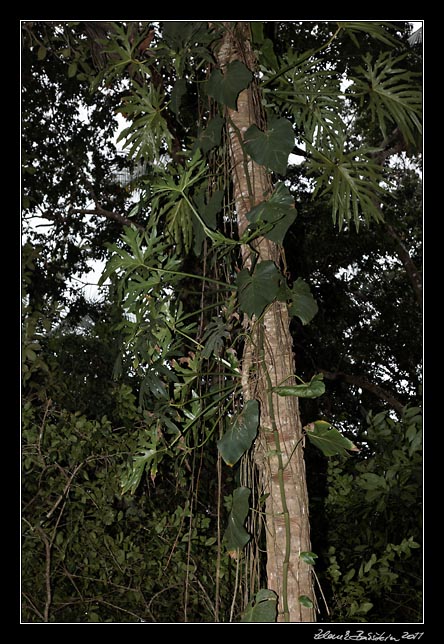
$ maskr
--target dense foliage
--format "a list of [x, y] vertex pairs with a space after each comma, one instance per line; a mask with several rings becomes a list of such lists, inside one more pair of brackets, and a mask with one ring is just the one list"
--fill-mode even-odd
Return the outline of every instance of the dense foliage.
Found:
[[[289, 302], [297, 366], [303, 423], [323, 419], [342, 431], [326, 442], [340, 454], [357, 445], [351, 456], [325, 456], [308, 430], [305, 454], [310, 494], [314, 569], [317, 576], [320, 621], [421, 621], [421, 263], [421, 190], [418, 153], [420, 51], [408, 47], [409, 26], [368, 23], [253, 23], [252, 38], [259, 59], [263, 97], [268, 113], [268, 130], [250, 130], [245, 151], [271, 170], [275, 186], [270, 199], [252, 212], [245, 242], [263, 233], [286, 247], [286, 273], [260, 262], [252, 273], [241, 269], [237, 229], [231, 208], [230, 175], [218, 104], [230, 105], [251, 77], [237, 66], [223, 79], [211, 53], [222, 26], [202, 23], [23, 23], [23, 27], [23, 260], [23, 442], [22, 615], [25, 622], [255, 621], [268, 600], [264, 567], [258, 555], [263, 546], [262, 499], [254, 496], [255, 469], [248, 452], [257, 430], [257, 410], [240, 401], [240, 358], [244, 341], [241, 313], [259, 315], [275, 297]], [[108, 259], [100, 301], [87, 300], [77, 282], [95, 260]], [[126, 117], [127, 156], [120, 155], [114, 144], [117, 110]], [[303, 164], [286, 166], [290, 152], [303, 156]], [[344, 91], [340, 87], [345, 72], [354, 83]], [[51, 231], [50, 235], [36, 227], [37, 216]], [[116, 180], [116, 172], [125, 170], [131, 181]], [[383, 196], [368, 185], [388, 188]]]

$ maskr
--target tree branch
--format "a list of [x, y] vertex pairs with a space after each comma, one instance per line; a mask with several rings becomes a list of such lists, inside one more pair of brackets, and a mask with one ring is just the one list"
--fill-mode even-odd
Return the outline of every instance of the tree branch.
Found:
[[348, 374], [341, 372], [330, 372], [324, 369], [320, 368], [319, 371], [324, 374], [324, 378], [331, 380], [341, 380], [349, 384], [351, 384], [366, 390], [372, 393], [389, 404], [396, 411], [401, 414], [403, 413], [404, 405], [389, 392], [381, 386], [371, 382], [364, 376]]
[[68, 214], [81, 214], [102, 216], [111, 220], [115, 221], [120, 224], [130, 226], [135, 226], [138, 230], [145, 231], [145, 227], [143, 225], [133, 221], [123, 215], [104, 209], [99, 205], [97, 203], [95, 209], [70, 209]]
[[395, 154], [399, 154], [406, 149], [406, 144], [398, 127], [397, 127], [384, 139], [379, 146], [379, 150], [371, 155], [375, 161], [381, 165], [383, 165], [387, 158]]
[[421, 273], [417, 268], [411, 257], [409, 252], [396, 232], [391, 225], [386, 225], [386, 228], [389, 234], [396, 243], [396, 247], [397, 253], [407, 273], [415, 293], [419, 305], [422, 313], [423, 303], [422, 282]]
[[52, 599], [51, 578], [51, 548], [52, 544], [44, 531], [39, 525], [36, 529], [41, 536], [45, 546], [45, 578], [46, 594], [44, 610], [43, 619], [45, 623], [49, 622], [49, 613]]

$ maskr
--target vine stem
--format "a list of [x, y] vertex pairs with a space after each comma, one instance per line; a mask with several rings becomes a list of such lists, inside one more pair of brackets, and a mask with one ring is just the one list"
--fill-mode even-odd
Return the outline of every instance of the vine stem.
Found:
[[259, 343], [262, 369], [267, 383], [267, 394], [268, 410], [271, 421], [271, 427], [275, 446], [275, 450], [278, 463], [278, 479], [285, 529], [285, 550], [282, 573], [282, 602], [284, 619], [285, 623], [290, 621], [290, 613], [288, 603], [288, 582], [289, 566], [291, 551], [291, 541], [290, 518], [286, 498], [284, 482], [284, 466], [279, 437], [279, 432], [276, 424], [273, 399], [273, 387], [270, 375], [266, 366], [264, 346], [264, 336], [263, 325], [261, 325], [260, 332], [260, 341]]

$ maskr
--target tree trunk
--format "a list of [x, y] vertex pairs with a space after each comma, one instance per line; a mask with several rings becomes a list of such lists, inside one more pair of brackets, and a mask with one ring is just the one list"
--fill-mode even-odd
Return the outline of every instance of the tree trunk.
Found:
[[[263, 493], [268, 495], [266, 502], [267, 574], [269, 588], [278, 594], [278, 621], [309, 622], [315, 621], [314, 609], [302, 605], [298, 598], [305, 595], [314, 603], [311, 567], [300, 558], [300, 552], [310, 551], [308, 503], [302, 441], [302, 430], [297, 397], [281, 397], [271, 393], [270, 388], [282, 383], [294, 384], [295, 368], [287, 307], [285, 303], [275, 301], [267, 308], [261, 321], [246, 320], [251, 336], [244, 349], [242, 368], [243, 393], [246, 400], [254, 398], [260, 402], [260, 430], [255, 449], [255, 460], [263, 479]], [[263, 201], [271, 190], [271, 178], [265, 167], [245, 159], [240, 138], [252, 123], [263, 129], [265, 125], [257, 88], [253, 80], [248, 89], [241, 92], [237, 101], [237, 110], [227, 109], [228, 134], [235, 205], [240, 236], [248, 225], [246, 215], [253, 206]], [[224, 23], [226, 31], [217, 54], [219, 64], [222, 70], [233, 60], [240, 60], [254, 73], [255, 59], [251, 46], [249, 23]], [[255, 241], [255, 249], [258, 253], [258, 261], [271, 260], [278, 266], [283, 262], [283, 252], [280, 246], [264, 238]], [[251, 250], [246, 245], [242, 250], [244, 267], [251, 267]]]

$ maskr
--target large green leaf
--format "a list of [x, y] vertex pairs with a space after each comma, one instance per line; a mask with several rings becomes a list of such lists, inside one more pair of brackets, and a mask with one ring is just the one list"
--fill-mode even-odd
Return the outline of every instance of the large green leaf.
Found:
[[369, 53], [364, 57], [365, 67], [359, 66], [356, 71], [363, 76], [354, 78], [354, 84], [350, 89], [351, 93], [360, 98], [361, 106], [368, 102], [372, 117], [377, 120], [382, 133], [386, 137], [388, 124], [392, 127], [397, 126], [406, 140], [415, 144], [415, 134], [422, 132], [421, 120], [422, 110], [422, 94], [418, 79], [420, 74], [407, 71], [397, 65], [404, 59], [405, 55], [393, 58], [390, 52], [382, 52], [374, 63]]
[[242, 617], [241, 622], [275, 622], [277, 617], [277, 603], [278, 597], [274, 591], [267, 589], [260, 589], [256, 594], [255, 598], [248, 604]]
[[321, 189], [320, 196], [331, 194], [333, 222], [338, 222], [340, 230], [344, 222], [348, 222], [353, 218], [357, 231], [363, 217], [368, 224], [372, 219], [378, 222], [383, 220], [382, 214], [378, 206], [380, 197], [384, 194], [384, 189], [381, 184], [383, 179], [381, 165], [377, 164], [372, 156], [377, 150], [373, 148], [361, 148], [345, 152], [347, 144], [344, 137], [344, 133], [338, 133], [337, 140], [331, 149], [321, 152], [307, 143], [307, 147], [311, 149], [312, 155], [309, 161], [309, 172], [316, 175], [316, 185], [312, 196], [314, 200]]
[[203, 152], [206, 153], [211, 149], [221, 144], [221, 139], [222, 129], [224, 124], [224, 120], [218, 114], [209, 121], [207, 126], [204, 130], [200, 135], [197, 141]]
[[295, 140], [293, 129], [291, 124], [287, 119], [274, 117], [270, 121], [267, 130], [263, 132], [255, 125], [251, 125], [245, 133], [244, 138], [244, 145], [247, 152], [254, 161], [281, 175], [285, 175], [287, 169], [288, 159], [289, 155], [294, 148]]
[[217, 447], [225, 463], [232, 467], [251, 446], [257, 434], [259, 423], [259, 403], [255, 400], [248, 400], [241, 413], [236, 418], [229, 429], [218, 442]]
[[239, 487], [234, 490], [232, 500], [232, 506], [228, 521], [228, 525], [224, 534], [224, 540], [229, 553], [236, 553], [240, 550], [248, 543], [250, 536], [244, 526], [249, 510], [249, 501], [251, 490], [246, 487]]
[[274, 225], [268, 232], [264, 232], [264, 236], [275, 243], [282, 244], [288, 229], [294, 221], [296, 217], [296, 211], [294, 207], [294, 200], [290, 192], [283, 182], [278, 182], [274, 191], [269, 200], [262, 202], [250, 210], [246, 215], [251, 224], [260, 226], [261, 223]]
[[324, 455], [329, 456], [339, 455], [348, 456], [347, 451], [360, 451], [351, 441], [343, 436], [338, 430], [325, 421], [316, 421], [305, 426], [304, 429], [311, 443], [320, 449]]
[[281, 274], [275, 265], [271, 260], [266, 260], [257, 264], [252, 275], [247, 269], [243, 269], [237, 276], [236, 280], [238, 288], [239, 305], [241, 309], [251, 317], [255, 314], [258, 318], [262, 313], [267, 305], [271, 303], [277, 296], [282, 278]]
[[285, 385], [273, 387], [273, 392], [281, 396], [295, 396], [305, 398], [315, 398], [321, 396], [325, 391], [325, 386], [323, 382], [323, 374], [318, 374], [313, 376], [309, 383], [305, 383], [296, 385]]
[[[399, 47], [400, 43], [399, 39], [396, 36], [396, 25], [387, 21], [341, 21], [336, 24], [348, 33], [355, 44], [359, 48], [360, 46], [355, 34], [363, 33], [372, 37], [375, 39], [380, 41], [389, 46]], [[389, 33], [391, 29], [393, 33]]]
[[151, 85], [147, 88], [133, 81], [131, 94], [123, 98], [122, 107], [118, 110], [131, 119], [131, 125], [123, 129], [118, 137], [117, 142], [124, 140], [124, 147], [128, 149], [128, 157], [137, 162], [142, 158], [155, 160], [160, 158], [163, 141], [170, 150], [172, 137], [162, 113], [164, 96]]
[[252, 73], [242, 62], [235, 60], [228, 65], [224, 74], [218, 69], [213, 70], [207, 84], [207, 94], [217, 101], [235, 110], [237, 109], [237, 98], [240, 92], [247, 88], [252, 79]]
[[316, 301], [311, 293], [309, 285], [305, 281], [299, 278], [294, 283], [292, 289], [288, 292], [289, 308], [289, 312], [291, 316], [299, 317], [303, 325], [308, 324], [318, 312], [318, 306]]

